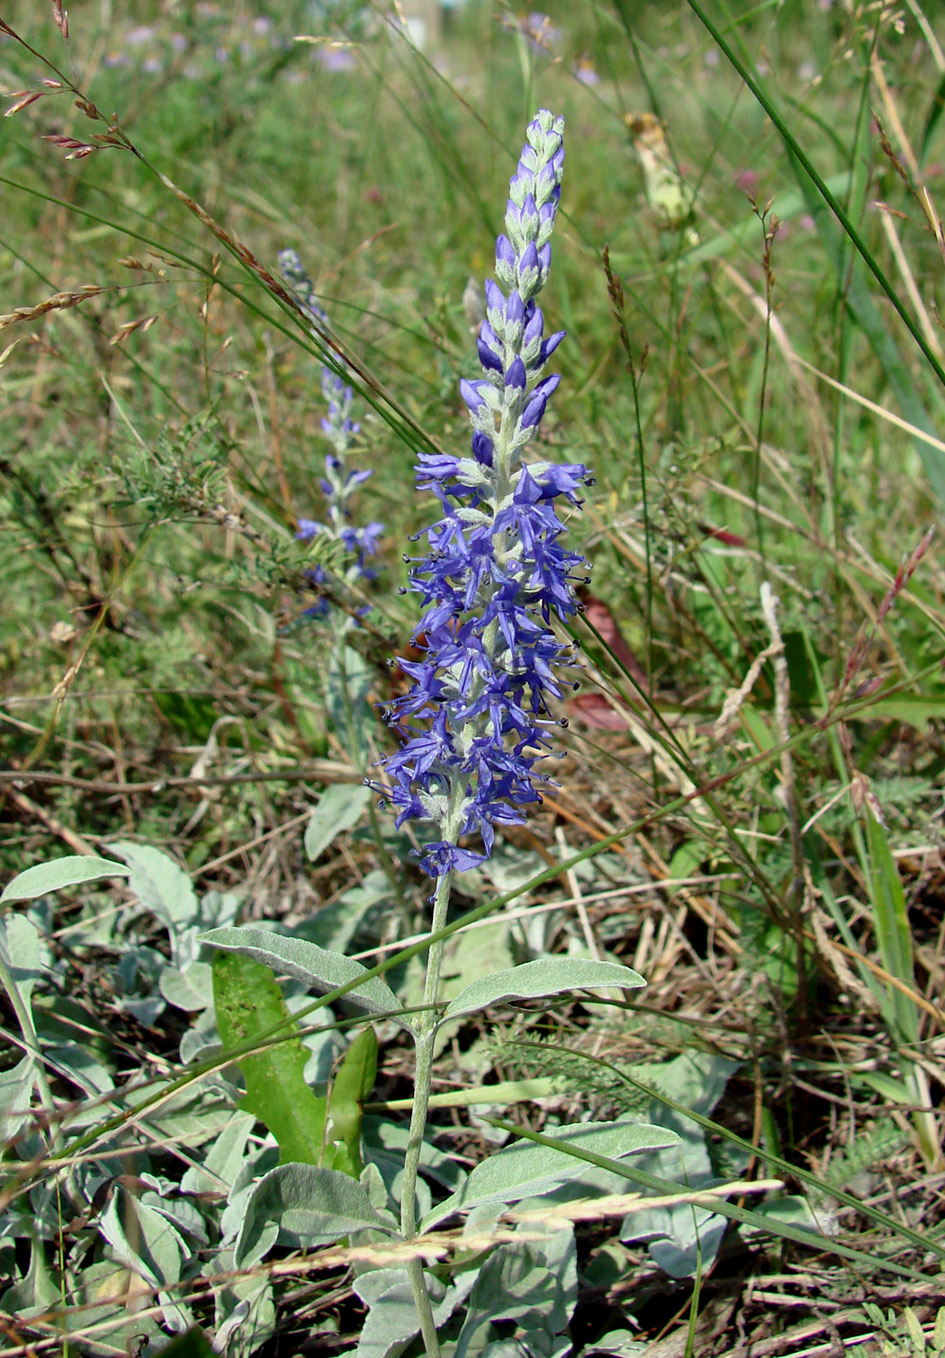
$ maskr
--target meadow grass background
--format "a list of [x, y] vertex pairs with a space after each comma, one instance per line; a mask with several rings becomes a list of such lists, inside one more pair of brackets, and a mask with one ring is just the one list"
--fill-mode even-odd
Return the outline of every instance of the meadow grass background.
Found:
[[[417, 49], [377, 6], [75, 5], [67, 50], [48, 11], [11, 3], [2, 19], [75, 82], [141, 153], [112, 146], [71, 161], [44, 134], [87, 140], [105, 130], [53, 90], [2, 123], [0, 251], [0, 724], [3, 881], [41, 859], [128, 842], [164, 849], [206, 890], [238, 893], [242, 918], [302, 927], [320, 911], [351, 912], [350, 950], [371, 949], [423, 929], [425, 884], [384, 816], [368, 817], [310, 865], [301, 842], [308, 811], [327, 785], [355, 783], [392, 738], [381, 722], [350, 724], [329, 665], [331, 630], [305, 616], [307, 549], [293, 539], [299, 517], [320, 517], [319, 344], [161, 179], [164, 175], [272, 273], [283, 247], [299, 250], [345, 351], [357, 360], [364, 415], [355, 463], [373, 468], [358, 513], [387, 524], [369, 621], [358, 637], [369, 710], [397, 681], [384, 662], [405, 648], [416, 620], [402, 556], [434, 507], [411, 487], [418, 448], [465, 446], [469, 431], [457, 384], [476, 369], [464, 289], [487, 274], [524, 125], [539, 106], [565, 114], [567, 164], [545, 313], [569, 335], [554, 359], [563, 381], [543, 427], [541, 456], [593, 466], [597, 484], [568, 533], [594, 566], [587, 619], [575, 629], [589, 663], [546, 805], [457, 890], [467, 909], [645, 817], [638, 832], [509, 905], [558, 907], [459, 936], [452, 967], [467, 978], [505, 958], [594, 947], [641, 970], [650, 987], [630, 1009], [574, 1005], [534, 1029], [632, 1071], [691, 1053], [734, 1063], [717, 1106], [698, 1088], [681, 1101], [822, 1182], [820, 1191], [782, 1176], [816, 1223], [875, 1258], [876, 1270], [759, 1235], [730, 1239], [710, 1277], [669, 1281], [639, 1244], [618, 1243], [614, 1222], [584, 1228], [575, 1351], [616, 1327], [721, 1354], [754, 1337], [795, 1353], [793, 1296], [850, 1335], [891, 1331], [906, 1346], [905, 1303], [932, 1333], [942, 1252], [895, 1235], [895, 1222], [936, 1235], [941, 1187], [943, 574], [934, 537], [945, 495], [941, 207], [945, 156], [945, 29], [933, 6], [786, 2], [703, 6], [715, 37], [688, 4], [550, 4], [544, 27], [504, 5], [472, 1], [447, 13], [441, 43]], [[177, 1071], [187, 1010], [140, 1022], [148, 966], [119, 968], [124, 949], [167, 950], [161, 930], [104, 887], [65, 898], [42, 914], [54, 973], [39, 1015], [65, 1014], [115, 1083], [143, 1064]], [[510, 1111], [531, 1125], [604, 1113], [628, 1098], [605, 1068], [548, 1057], [524, 1019], [465, 1032], [439, 1059], [442, 1090], [529, 1075], [560, 1080], [555, 1100]], [[336, 1275], [307, 1283], [296, 1351], [346, 1345], [362, 1314]], [[0, 82], [8, 93], [38, 89], [49, 70], [10, 36], [0, 38]], [[479, 1159], [490, 1145], [481, 1126], [457, 1111], [439, 1143]], [[377, 1099], [409, 1095], [409, 1071], [396, 1041], [383, 1048]], [[58, 931], [110, 911], [115, 932], [67, 944]], [[804, 168], [798, 147], [840, 205], [868, 262]], [[928, 1281], [891, 1284], [881, 1265], [903, 1259]], [[829, 1188], [887, 1213], [880, 1226]], [[660, 185], [645, 173], [648, 144], [663, 158]], [[395, 974], [406, 997], [417, 984], [408, 965]], [[57, 1098], [81, 1097], [60, 1071]], [[22, 1240], [1, 1256], [23, 1267]], [[41, 1332], [9, 1335], [9, 1353]]]

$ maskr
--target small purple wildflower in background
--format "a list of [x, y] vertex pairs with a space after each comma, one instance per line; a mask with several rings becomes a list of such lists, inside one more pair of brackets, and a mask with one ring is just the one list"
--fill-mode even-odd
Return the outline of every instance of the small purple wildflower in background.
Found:
[[[485, 313], [477, 344], [483, 377], [459, 384], [473, 427], [471, 457], [421, 453], [416, 484], [438, 496], [444, 516], [425, 531], [429, 552], [411, 563], [410, 589], [421, 594], [425, 610], [413, 640], [426, 654], [423, 660], [399, 662], [414, 684], [389, 710], [388, 720], [407, 732], [403, 747], [385, 760], [398, 827], [408, 820], [433, 823], [421, 852], [421, 865], [434, 878], [477, 865], [491, 854], [496, 826], [523, 823], [527, 804], [540, 801], [534, 765], [550, 744], [548, 699], [562, 696], [554, 666], [573, 663], [572, 652], [560, 643], [549, 626], [553, 616], [564, 620], [578, 611], [573, 588], [587, 562], [558, 543], [564, 529], [553, 502], [581, 503], [577, 491], [591, 480], [583, 464], [524, 463], [522, 453], [535, 434], [559, 378], [542, 374], [564, 332], [544, 336], [544, 318], [534, 299], [548, 278], [551, 260], [550, 238], [559, 199], [564, 157], [563, 120], [542, 109], [529, 125], [526, 144], [509, 190], [505, 227], [496, 244], [496, 279], [485, 283]], [[484, 851], [459, 847], [460, 837], [479, 832]]]
[[499, 20], [503, 25], [511, 30], [520, 32], [533, 52], [551, 54], [561, 41], [563, 35], [561, 29], [555, 26], [549, 15], [542, 12], [532, 12], [526, 15], [516, 15], [508, 19]]
[[595, 87], [601, 83], [601, 77], [595, 68], [591, 59], [587, 54], [582, 54], [576, 61], [573, 67], [573, 73], [579, 82], [590, 88]]
[[[326, 503], [327, 522], [300, 518], [297, 538], [304, 540], [323, 535], [341, 543], [352, 559], [345, 576], [349, 581], [374, 579], [376, 573], [365, 565], [366, 558], [377, 555], [379, 538], [385, 525], [374, 521], [363, 527], [352, 526], [349, 498], [373, 473], [369, 470], [349, 470], [346, 459], [349, 448], [361, 426], [351, 420], [352, 390], [340, 375], [326, 365], [322, 369], [322, 390], [326, 400], [328, 413], [321, 421], [321, 427], [334, 450], [325, 457], [325, 472], [319, 483]], [[323, 329], [328, 329], [328, 318], [318, 301], [312, 282], [295, 250], [284, 250], [278, 257], [283, 278], [295, 294], [305, 314]], [[327, 579], [324, 567], [316, 565], [310, 573], [316, 587]], [[327, 601], [323, 599], [308, 613], [323, 615], [328, 611]]]
[[352, 53], [340, 44], [329, 44], [324, 46], [319, 46], [314, 50], [313, 59], [326, 70], [332, 72], [348, 72], [356, 69], [357, 63]]

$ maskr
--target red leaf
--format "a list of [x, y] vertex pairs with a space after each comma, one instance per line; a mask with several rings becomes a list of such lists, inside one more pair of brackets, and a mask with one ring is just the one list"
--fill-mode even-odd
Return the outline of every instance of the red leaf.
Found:
[[725, 529], [719, 529], [705, 523], [700, 523], [698, 528], [709, 537], [717, 540], [726, 545], [742, 548], [746, 548], [748, 544], [746, 539]]
[[591, 692], [575, 697], [567, 703], [569, 717], [597, 730], [624, 731], [629, 730], [629, 721], [601, 692]]
[[626, 642], [607, 604], [590, 593], [582, 591], [581, 598], [584, 608], [584, 616], [606, 644], [623, 669], [642, 687], [647, 687], [647, 679], [644, 669]]

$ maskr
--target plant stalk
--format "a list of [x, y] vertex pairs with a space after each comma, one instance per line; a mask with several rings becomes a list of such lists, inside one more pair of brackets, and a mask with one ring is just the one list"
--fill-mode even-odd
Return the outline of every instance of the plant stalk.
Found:
[[[416, 1237], [417, 1215], [416, 1190], [419, 1166], [428, 1114], [432, 1079], [434, 1047], [437, 1022], [436, 1004], [438, 995], [441, 963], [445, 939], [441, 938], [431, 944], [428, 952], [423, 1001], [425, 1007], [417, 1023], [414, 1097], [405, 1159], [401, 1198], [401, 1230], [405, 1240]], [[417, 1311], [427, 1358], [440, 1358], [441, 1353], [421, 1258], [409, 1260], [407, 1271]], [[448, 872], [438, 877], [434, 899], [431, 932], [434, 936], [444, 928], [449, 904], [452, 874]]]

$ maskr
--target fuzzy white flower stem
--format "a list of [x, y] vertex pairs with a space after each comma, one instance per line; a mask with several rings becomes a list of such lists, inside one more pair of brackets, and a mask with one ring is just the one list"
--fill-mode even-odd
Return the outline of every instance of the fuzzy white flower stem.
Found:
[[[419, 1166], [427, 1120], [432, 1082], [434, 1046], [438, 1016], [436, 1011], [444, 940], [440, 939], [431, 944], [428, 952], [423, 1001], [425, 1007], [418, 1019], [416, 1033], [415, 1087], [401, 1193], [401, 1231], [406, 1240], [416, 1236], [417, 1213], [416, 1190]], [[417, 1311], [427, 1358], [440, 1358], [441, 1353], [421, 1259], [408, 1262], [407, 1271]], [[435, 936], [445, 925], [451, 890], [452, 872], [446, 872], [438, 878], [434, 897], [431, 933]], [[445, 839], [458, 818], [460, 798], [455, 791], [451, 799], [451, 811], [444, 832]], [[458, 837], [458, 825], [453, 832], [453, 843]]]
[[[435, 1009], [438, 993], [443, 944], [441, 939], [431, 945], [428, 954], [423, 1000], [424, 1009], [417, 1020], [415, 1086], [403, 1181], [401, 1211], [401, 1228], [407, 1239], [416, 1234], [416, 1183], [431, 1091], [433, 1051], [437, 1014]], [[434, 935], [444, 927], [450, 894], [452, 873], [448, 872], [438, 877], [434, 901], [431, 931]]]
[[[506, 400], [501, 411], [498, 428], [493, 438], [493, 458], [494, 478], [492, 490], [492, 510], [496, 515], [512, 490], [512, 469], [511, 432], [515, 426], [515, 413]], [[484, 631], [482, 638], [483, 650], [490, 661], [494, 661], [499, 635], [499, 620], [494, 618]], [[495, 537], [493, 550], [497, 559], [503, 562], [507, 548], [507, 535], [504, 531]], [[474, 685], [473, 691], [476, 695], [483, 684], [480, 678]]]

